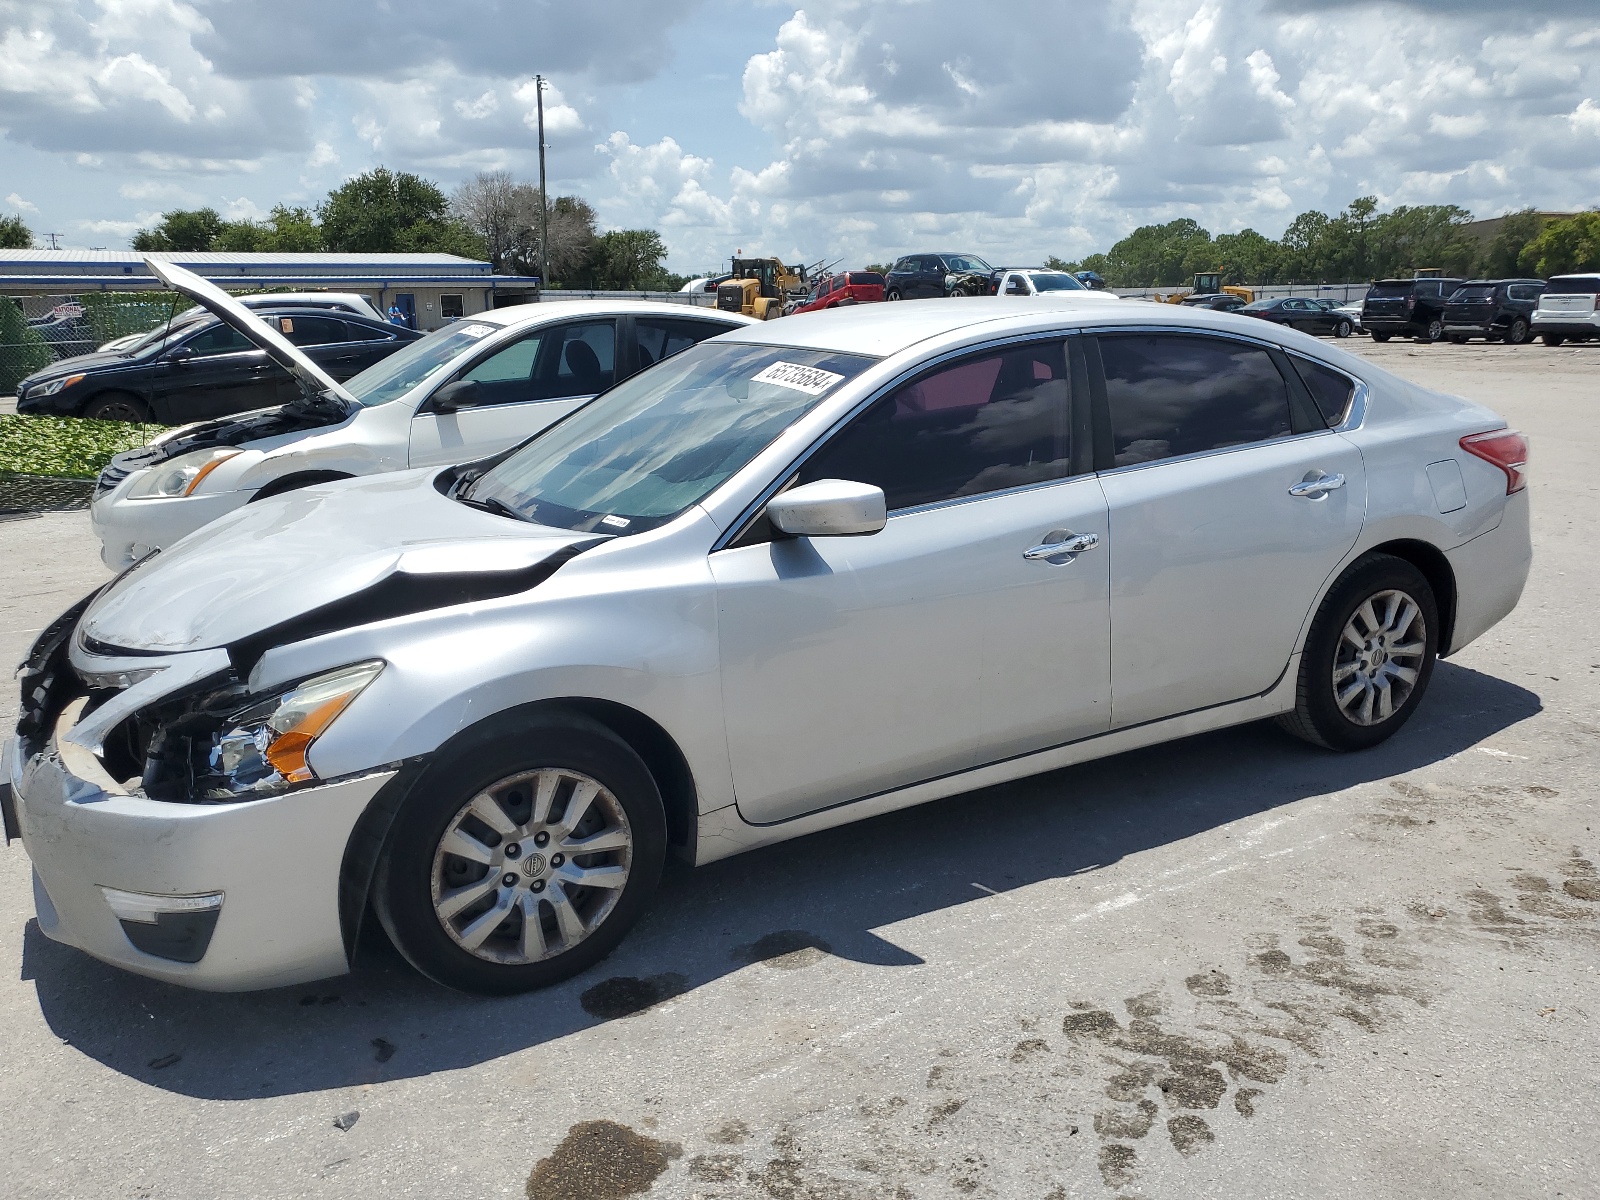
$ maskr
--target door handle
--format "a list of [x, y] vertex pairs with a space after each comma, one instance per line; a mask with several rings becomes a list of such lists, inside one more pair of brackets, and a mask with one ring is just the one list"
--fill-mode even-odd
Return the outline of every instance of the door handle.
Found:
[[1322, 499], [1327, 493], [1344, 487], [1347, 479], [1341, 474], [1324, 474], [1319, 471], [1315, 473], [1308, 472], [1306, 478], [1288, 489], [1288, 494], [1294, 498]]
[[1099, 535], [1094, 533], [1074, 534], [1069, 531], [1055, 530], [1045, 535], [1047, 540], [1024, 551], [1022, 556], [1029, 561], [1050, 560], [1061, 557], [1080, 553], [1096, 547], [1099, 543]]

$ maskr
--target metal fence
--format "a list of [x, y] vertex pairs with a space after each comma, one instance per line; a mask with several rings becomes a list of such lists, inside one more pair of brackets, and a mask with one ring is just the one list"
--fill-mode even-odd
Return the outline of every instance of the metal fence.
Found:
[[620, 291], [564, 289], [548, 289], [541, 294], [541, 300], [548, 302], [587, 299], [642, 300], [707, 307], [715, 307], [716, 298], [714, 293], [699, 292], [689, 293], [674, 291]]
[[[1340, 304], [1363, 300], [1370, 286], [1368, 282], [1333, 284], [1294, 284], [1248, 285], [1258, 299], [1264, 299], [1293, 296], [1340, 300]], [[1179, 284], [1162, 287], [1140, 288], [1114, 287], [1110, 289], [1127, 298], [1143, 298], [1166, 297], [1175, 293], [1190, 291], [1187, 285]]]

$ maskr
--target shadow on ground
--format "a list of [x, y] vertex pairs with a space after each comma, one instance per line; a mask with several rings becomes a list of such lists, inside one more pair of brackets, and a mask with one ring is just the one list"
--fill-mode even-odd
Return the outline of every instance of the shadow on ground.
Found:
[[1541, 711], [1540, 698], [1518, 685], [1441, 662], [1424, 709], [1401, 734], [1373, 751], [1348, 756], [1319, 752], [1260, 724], [1192, 738], [921, 806], [693, 870], [670, 871], [652, 911], [609, 960], [576, 979], [538, 994], [491, 1000], [454, 994], [419, 977], [383, 942], [366, 946], [355, 974], [314, 985], [243, 995], [197, 993], [128, 975], [46, 939], [30, 921], [23, 943], [23, 976], [35, 983], [43, 1014], [56, 1036], [117, 1071], [179, 1094], [230, 1100], [298, 1093], [465, 1068], [600, 1023], [579, 1001], [595, 985], [623, 977], [622, 991], [691, 989], [746, 966], [764, 937], [777, 952], [806, 940], [769, 936], [800, 928], [840, 956], [893, 971], [922, 961], [871, 932], [902, 920], [1037, 882], [1082, 873], [1245, 817], [1443, 760]]

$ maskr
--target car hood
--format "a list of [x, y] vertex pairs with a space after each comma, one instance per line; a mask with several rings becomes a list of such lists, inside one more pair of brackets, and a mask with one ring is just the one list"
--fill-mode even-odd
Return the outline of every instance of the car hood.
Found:
[[192, 451], [224, 446], [237, 446], [281, 435], [334, 426], [353, 418], [360, 410], [325, 392], [303, 397], [288, 404], [258, 409], [179, 427], [163, 433], [146, 445], [114, 455], [104, 474], [113, 482], [131, 473]]
[[151, 272], [168, 285], [183, 293], [260, 347], [277, 363], [294, 376], [306, 394], [331, 393], [353, 406], [358, 402], [319, 366], [267, 322], [211, 283], [172, 263], [148, 254], [144, 260]]
[[246, 506], [216, 520], [127, 572], [97, 597], [80, 623], [81, 636], [103, 645], [102, 653], [167, 654], [251, 643], [285, 644], [328, 631], [427, 609], [527, 590], [575, 552], [608, 539], [518, 522], [454, 502], [433, 485], [436, 468], [316, 486]]
[[60, 359], [33, 373], [18, 383], [19, 389], [34, 383], [44, 382], [72, 374], [85, 373], [99, 369], [128, 365], [131, 360], [119, 354], [94, 352]]

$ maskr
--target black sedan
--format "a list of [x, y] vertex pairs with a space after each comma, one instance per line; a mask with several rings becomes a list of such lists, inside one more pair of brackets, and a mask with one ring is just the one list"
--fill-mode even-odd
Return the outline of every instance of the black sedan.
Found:
[[1329, 335], [1339, 338], [1347, 338], [1353, 332], [1354, 326], [1348, 316], [1335, 310], [1328, 309], [1314, 300], [1302, 297], [1280, 297], [1254, 301], [1237, 310], [1241, 314], [1289, 326], [1317, 335]]
[[[119, 352], [86, 354], [59, 360], [18, 384], [18, 413], [181, 424], [289, 402], [300, 393], [292, 377], [240, 333], [212, 317], [150, 332], [143, 340]], [[337, 381], [347, 379], [423, 335], [407, 328], [320, 308], [288, 308], [260, 314]]]
[[1195, 308], [1204, 308], [1216, 311], [1237, 312], [1244, 308], [1246, 301], [1239, 296], [1228, 293], [1214, 293], [1188, 296], [1180, 302], [1185, 306]]

